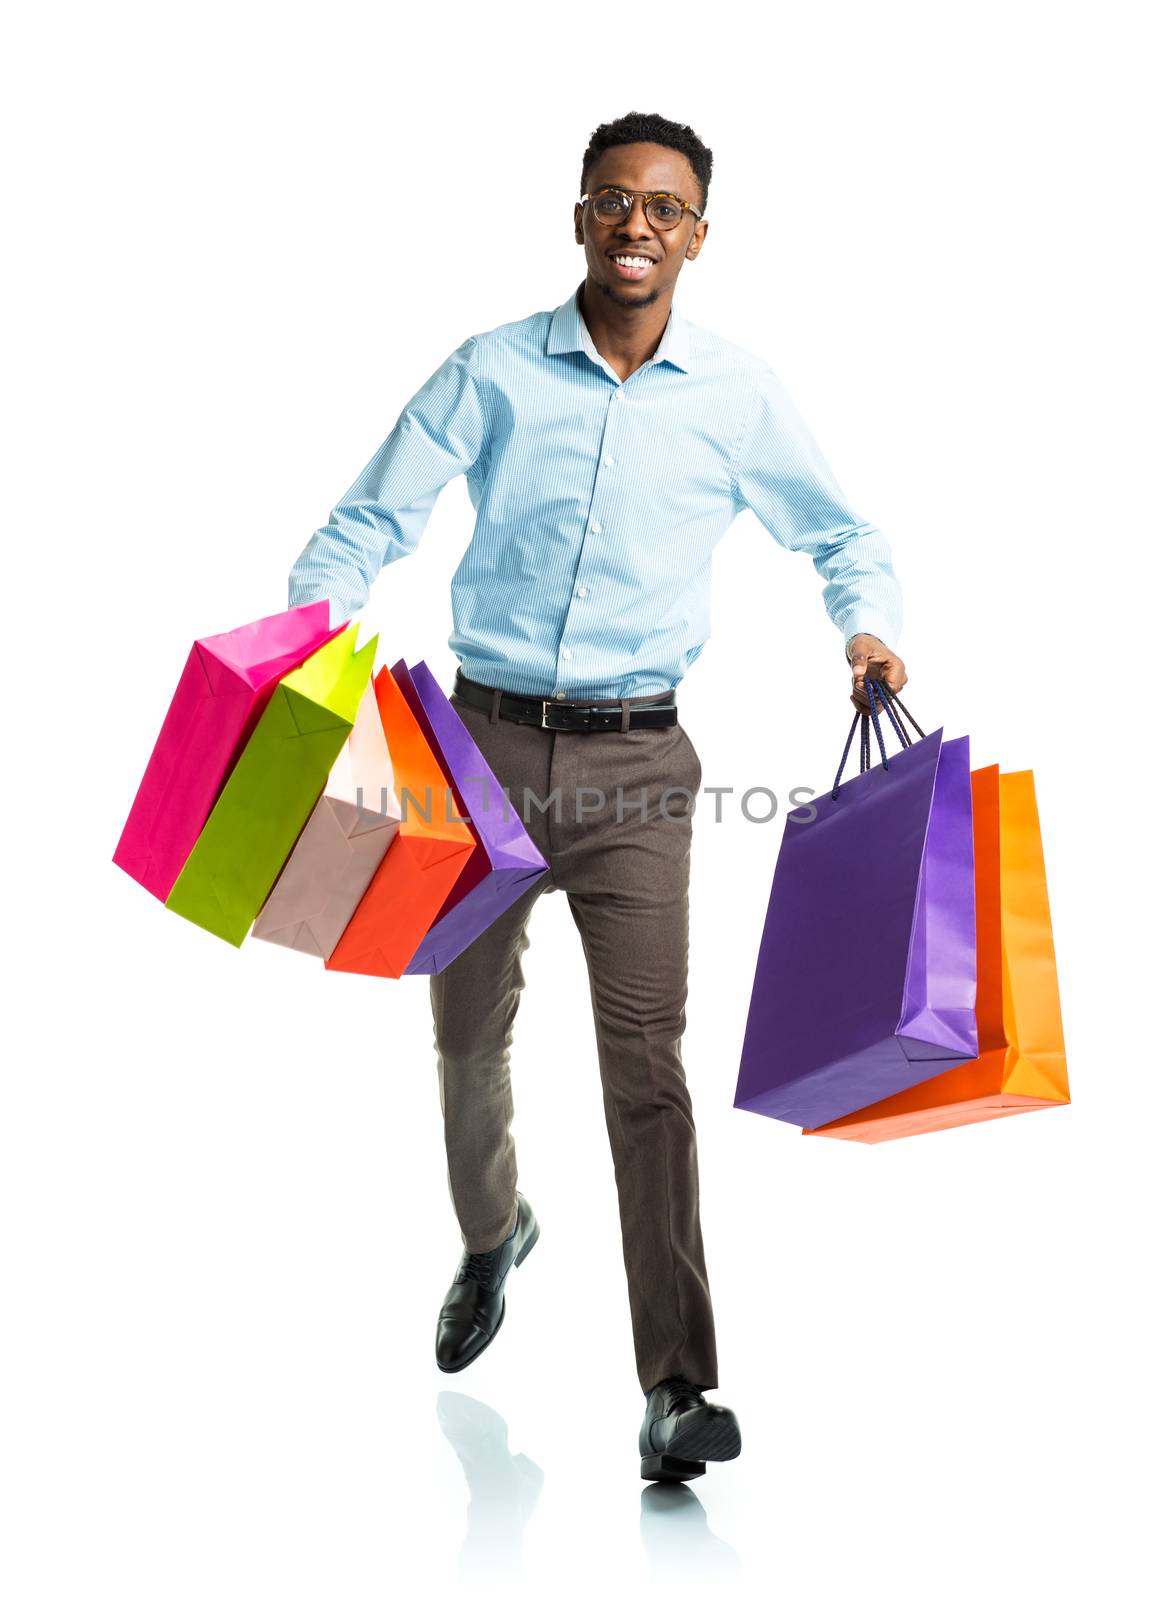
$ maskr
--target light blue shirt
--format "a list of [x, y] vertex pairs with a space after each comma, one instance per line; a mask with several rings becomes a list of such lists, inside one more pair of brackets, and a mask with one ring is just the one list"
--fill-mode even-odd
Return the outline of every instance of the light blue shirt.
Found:
[[296, 561], [288, 581], [291, 606], [330, 597], [334, 623], [360, 610], [381, 567], [415, 550], [443, 485], [465, 473], [477, 524], [452, 581], [452, 647], [466, 677], [513, 692], [576, 699], [651, 695], [674, 688], [709, 638], [712, 552], [739, 513], [749, 507], [781, 546], [808, 554], [824, 583], [824, 607], [845, 638], [868, 631], [893, 647], [900, 628], [901, 598], [884, 535], [853, 512], [781, 384], [764, 360], [685, 319], [674, 304], [656, 353], [623, 382], [599, 353], [579, 309], [578, 291], [560, 306], [467, 338], [409, 401], [388, 437]]

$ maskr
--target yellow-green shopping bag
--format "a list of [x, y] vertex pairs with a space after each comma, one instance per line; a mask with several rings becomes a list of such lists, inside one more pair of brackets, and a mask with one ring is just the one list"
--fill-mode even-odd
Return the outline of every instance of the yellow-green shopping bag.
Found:
[[169, 908], [234, 945], [240, 947], [288, 858], [327, 781], [328, 775], [356, 720], [360, 700], [370, 680], [377, 637], [356, 651], [356, 626], [344, 630], [281, 680], [247, 743], [164, 904]]

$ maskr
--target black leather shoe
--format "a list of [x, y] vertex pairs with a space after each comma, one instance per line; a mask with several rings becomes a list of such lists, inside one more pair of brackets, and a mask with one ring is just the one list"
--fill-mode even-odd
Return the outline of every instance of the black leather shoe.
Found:
[[740, 1455], [741, 1441], [738, 1422], [731, 1409], [705, 1401], [699, 1388], [679, 1375], [663, 1380], [651, 1390], [639, 1438], [642, 1478], [657, 1481], [682, 1481], [705, 1474], [705, 1461], [725, 1461]]
[[457, 1272], [439, 1313], [436, 1340], [436, 1365], [444, 1372], [457, 1372], [468, 1366], [491, 1343], [503, 1321], [505, 1308], [504, 1283], [510, 1267], [520, 1265], [539, 1237], [540, 1228], [528, 1201], [519, 1192], [517, 1220], [513, 1232], [493, 1250], [479, 1253], [464, 1252]]

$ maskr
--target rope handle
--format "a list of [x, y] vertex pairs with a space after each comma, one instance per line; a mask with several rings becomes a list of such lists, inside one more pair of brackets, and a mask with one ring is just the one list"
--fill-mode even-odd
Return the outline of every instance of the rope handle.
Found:
[[[887, 709], [893, 708], [895, 713], [900, 712], [911, 725], [920, 739], [926, 736], [924, 732], [895, 691], [881, 680], [874, 680], [879, 686], [884, 702], [888, 699]], [[905, 736], [909, 744], [909, 736]]]
[[832, 800], [837, 800], [842, 777], [859, 723], [861, 727], [859, 746], [859, 773], [870, 770], [871, 760], [870, 724], [873, 725], [879, 748], [883, 770], [888, 770], [889, 762], [879, 711], [879, 705], [885, 710], [887, 719], [905, 750], [913, 741], [904, 724], [908, 722], [920, 738], [925, 737], [923, 730], [894, 691], [880, 679], [867, 676], [865, 686], [870, 711], [855, 711], [831, 793]]

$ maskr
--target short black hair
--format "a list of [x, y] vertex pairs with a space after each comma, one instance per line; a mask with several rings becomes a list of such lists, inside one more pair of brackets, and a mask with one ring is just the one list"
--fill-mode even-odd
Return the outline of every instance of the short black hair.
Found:
[[687, 159], [701, 188], [699, 208], [702, 213], [706, 208], [713, 161], [712, 151], [701, 141], [690, 126], [672, 121], [657, 114], [631, 112], [613, 121], [602, 124], [594, 130], [583, 159], [580, 194], [586, 192], [588, 175], [599, 158], [610, 148], [631, 143], [648, 142], [674, 149]]

